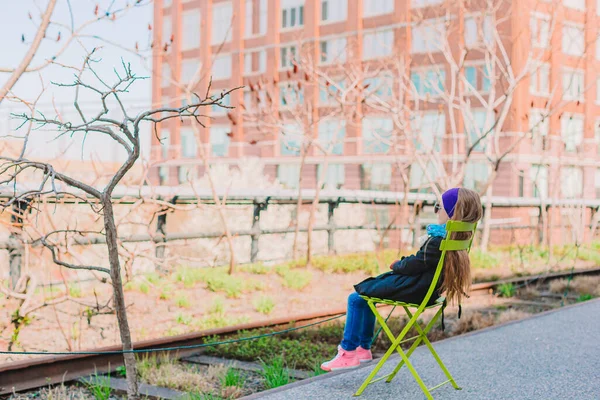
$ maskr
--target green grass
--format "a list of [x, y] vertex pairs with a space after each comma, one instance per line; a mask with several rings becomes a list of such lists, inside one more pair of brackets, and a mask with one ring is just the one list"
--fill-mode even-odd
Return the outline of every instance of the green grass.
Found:
[[284, 361], [282, 357], [278, 356], [273, 358], [268, 362], [261, 360], [261, 365], [263, 369], [261, 374], [265, 380], [265, 386], [270, 389], [282, 386], [287, 384], [291, 382], [291, 379], [289, 371], [285, 365]]
[[208, 312], [211, 314], [221, 314], [225, 311], [225, 307], [224, 300], [222, 297], [215, 297], [212, 302], [212, 303], [209, 308]]
[[173, 292], [171, 291], [173, 291], [172, 287], [168, 286], [166, 286], [161, 289], [161, 291], [159, 297], [160, 300], [168, 300], [172, 298]]
[[206, 284], [207, 289], [214, 292], [224, 292], [228, 297], [233, 298], [239, 298], [244, 288], [244, 278], [237, 276], [231, 276], [226, 274], [220, 273], [211, 273], [206, 275], [204, 279]]
[[110, 375], [102, 376], [95, 373], [85, 383], [86, 388], [90, 391], [96, 400], [108, 400], [111, 395], [110, 379]]
[[268, 315], [271, 313], [275, 306], [275, 302], [270, 297], [266, 296], [262, 296], [260, 297], [255, 299], [253, 303], [254, 307], [255, 310], [263, 314]]
[[184, 399], [187, 400], [224, 400], [223, 398], [217, 395], [210, 393], [188, 393]]
[[514, 284], [512, 283], [503, 283], [497, 287], [497, 293], [502, 297], [513, 297], [516, 293], [516, 288]]
[[187, 296], [183, 294], [179, 294], [175, 299], [175, 303], [177, 307], [184, 308], [188, 308], [190, 307], [190, 303], [188, 298]]
[[210, 314], [199, 319], [195, 324], [196, 327], [203, 330], [206, 329], [212, 329], [219, 328], [241, 324], [249, 322], [249, 318], [245, 316], [243, 317], [234, 317], [228, 316], [222, 313], [216, 313], [214, 314]]
[[179, 313], [176, 317], [176, 322], [180, 324], [186, 325], [190, 325], [192, 324], [194, 320], [192, 316], [185, 314]]
[[149, 284], [146, 282], [141, 282], [138, 287], [139, 291], [144, 294], [148, 294], [150, 290]]
[[253, 263], [255, 264], [242, 265], [237, 268], [241, 272], [245, 272], [258, 275], [263, 275], [271, 273], [273, 271], [273, 267], [271, 267], [267, 266], [262, 263]]
[[243, 387], [245, 382], [245, 378], [240, 374], [239, 370], [233, 368], [229, 368], [226, 372], [221, 378], [221, 382], [222, 386], [227, 387]]
[[150, 272], [152, 273], [147, 273], [145, 276], [146, 280], [153, 285], [158, 285], [164, 280], [159, 274], [155, 272]]
[[282, 281], [283, 285], [288, 288], [296, 290], [301, 290], [308, 286], [312, 279], [312, 275], [310, 271], [299, 269], [291, 269], [281, 273]]
[[174, 276], [175, 281], [183, 283], [184, 287], [190, 288], [203, 281], [204, 273], [205, 275], [204, 269], [198, 268], [183, 267], [178, 269]]
[[576, 301], [578, 302], [582, 302], [587, 301], [592, 299], [594, 297], [590, 294], [581, 294], [577, 299]]

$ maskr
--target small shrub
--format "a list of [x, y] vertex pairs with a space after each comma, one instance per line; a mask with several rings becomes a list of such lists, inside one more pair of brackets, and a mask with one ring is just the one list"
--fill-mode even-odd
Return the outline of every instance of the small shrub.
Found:
[[124, 366], [120, 366], [116, 368], [116, 373], [117, 375], [122, 377], [126, 377], [126, 367]]
[[581, 294], [577, 299], [576, 301], [578, 302], [582, 302], [587, 301], [592, 299], [594, 297], [590, 294]]
[[512, 283], [503, 283], [497, 287], [497, 293], [502, 297], [512, 297], [514, 296], [516, 292], [516, 288], [514, 284]]
[[181, 294], [175, 298], [175, 300], [176, 306], [182, 308], [188, 308], [190, 307], [190, 303], [188, 298], [185, 295]]
[[82, 290], [80, 286], [78, 285], [71, 285], [69, 288], [69, 296], [73, 298], [81, 298], [82, 296]]
[[244, 265], [239, 267], [239, 270], [245, 272], [252, 273], [250, 274], [263, 275], [268, 274], [273, 271], [273, 268], [265, 265], [262, 263], [256, 263], [254, 264]]
[[263, 314], [268, 315], [270, 314], [275, 306], [275, 303], [270, 297], [266, 296], [262, 296], [260, 297], [255, 299], [253, 304], [256, 311], [257, 311]]
[[197, 282], [202, 282], [204, 277], [205, 273], [203, 269], [197, 268], [183, 267], [178, 270], [175, 274], [175, 280], [182, 283], [186, 288], [190, 288], [194, 286]]
[[148, 294], [150, 289], [149, 284], [145, 282], [141, 282], [139, 285], [139, 291], [144, 294]]
[[216, 272], [207, 273], [204, 279], [208, 290], [215, 292], [225, 292], [228, 298], [239, 298], [244, 287], [244, 279], [238, 276], [231, 276], [223, 272], [215, 271]]
[[146, 280], [153, 285], [157, 285], [161, 282], [162, 278], [161, 277], [158, 273], [154, 272], [150, 272], [152, 273], [147, 273], [145, 276]]
[[223, 298], [219, 297], [215, 297], [217, 298], [214, 298], [212, 303], [208, 311], [211, 314], [221, 314], [225, 311], [225, 306]]
[[261, 374], [265, 380], [265, 386], [270, 389], [285, 385], [290, 383], [291, 379], [289, 371], [284, 364], [283, 358], [279, 356], [274, 358], [268, 363], [267, 363], [262, 360], [260, 362], [263, 369]]
[[85, 382], [85, 385], [92, 394], [96, 400], [107, 400], [110, 398], [112, 390], [110, 386], [110, 375], [103, 376], [96, 373], [90, 377], [88, 381]]
[[244, 377], [240, 373], [239, 371], [233, 368], [229, 368], [226, 372], [221, 379], [222, 386], [229, 387], [241, 387], [244, 385], [245, 381]]
[[172, 291], [171, 288], [167, 287], [166, 287], [162, 289], [160, 294], [159, 297], [160, 300], [167, 300], [171, 299], [172, 295]]
[[179, 313], [176, 317], [176, 322], [180, 324], [186, 325], [190, 325], [193, 321], [193, 317], [189, 315]]
[[303, 289], [309, 285], [312, 279], [312, 275], [310, 271], [302, 270], [288, 270], [282, 277], [283, 281], [283, 285], [291, 289], [299, 290]]

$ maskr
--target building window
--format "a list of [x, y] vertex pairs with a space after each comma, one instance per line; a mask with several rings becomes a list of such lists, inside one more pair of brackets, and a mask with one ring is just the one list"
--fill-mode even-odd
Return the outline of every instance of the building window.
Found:
[[482, 45], [484, 43], [489, 45], [493, 42], [494, 36], [494, 22], [492, 16], [488, 15], [485, 16], [481, 15], [473, 15], [465, 18], [464, 25], [464, 38], [466, 47], [471, 48]]
[[226, 108], [231, 106], [231, 101], [230, 94], [225, 95], [221, 99], [222, 93], [216, 92], [211, 94], [212, 99], [220, 99], [217, 104], [211, 105], [211, 115], [215, 116], [218, 115], [225, 115], [230, 109]]
[[303, 89], [298, 82], [294, 81], [288, 81], [280, 84], [279, 87], [280, 107], [285, 108], [291, 108], [295, 107], [304, 103], [304, 93]]
[[345, 168], [344, 164], [333, 164], [329, 163], [327, 167], [327, 171], [324, 177], [323, 175], [324, 169], [324, 165], [320, 164], [317, 167], [317, 182], [323, 182], [323, 188], [334, 189], [340, 189], [344, 185], [345, 181]]
[[183, 12], [182, 19], [182, 37], [181, 50], [184, 51], [199, 48], [200, 44], [201, 36], [201, 15], [199, 9], [194, 9]]
[[541, 15], [537, 14], [531, 16], [530, 23], [531, 39], [531, 43], [533, 48], [548, 48], [550, 39], [550, 17], [546, 15]]
[[363, 60], [375, 59], [376, 58], [388, 56], [392, 54], [393, 47], [394, 33], [392, 29], [367, 33], [363, 35]]
[[166, 160], [169, 159], [169, 152], [171, 144], [171, 139], [170, 130], [168, 129], [161, 129], [161, 136], [160, 140], [161, 152], [162, 160]]
[[380, 74], [376, 77], [366, 78], [363, 81], [363, 94], [367, 101], [373, 103], [378, 101], [384, 101], [390, 99], [392, 96], [392, 88], [394, 84], [393, 76], [387, 73]]
[[211, 45], [219, 45], [223, 43], [227, 43], [231, 41], [233, 28], [232, 23], [233, 10], [231, 2], [221, 2], [213, 5], [212, 12], [212, 32]]
[[[268, 13], [268, 0], [246, 0], [245, 7], [246, 7], [245, 18], [245, 37], [261, 36], [266, 34]], [[257, 14], [259, 18], [255, 18]]]
[[232, 67], [232, 59], [230, 53], [225, 55], [218, 55], [214, 58], [213, 62], [212, 71], [212, 76], [213, 80], [219, 80], [228, 79], [231, 77]]
[[267, 54], [265, 49], [257, 51], [249, 52], [244, 53], [244, 75], [261, 74], [266, 71], [266, 64]]
[[181, 156], [184, 158], [197, 158], [197, 147], [194, 132], [192, 128], [187, 127], [183, 127], [180, 129], [181, 149]]
[[393, 128], [393, 122], [391, 118], [365, 117], [362, 121], [362, 130], [363, 154], [375, 154], [386, 153], [389, 151]]
[[488, 166], [485, 162], [469, 161], [465, 167], [464, 186], [466, 188], [474, 190], [480, 193], [486, 188], [488, 181], [489, 177], [489, 173]]
[[575, 167], [561, 167], [561, 189], [563, 197], [569, 199], [578, 198], [582, 198], [583, 194], [583, 172], [581, 168]]
[[444, 91], [445, 75], [445, 70], [440, 67], [433, 67], [431, 68], [421, 69], [411, 73], [411, 80], [413, 87], [415, 96], [423, 97], [428, 96], [428, 97], [441, 95]]
[[348, 0], [321, 0], [321, 21], [326, 22], [334, 22], [343, 21], [347, 19], [347, 12]]
[[388, 14], [392, 13], [394, 10], [394, 0], [363, 0], [363, 17], [371, 17], [379, 15]]
[[411, 3], [412, 8], [417, 8], [435, 5], [442, 4], [443, 4], [444, 0], [412, 0]]
[[319, 143], [327, 154], [342, 155], [344, 152], [344, 144], [346, 128], [346, 124], [345, 120], [326, 120], [320, 122], [318, 127]]
[[538, 96], [547, 97], [549, 94], [549, 87], [550, 65], [547, 63], [536, 63], [538, 64], [533, 64], [533, 68], [531, 72], [530, 79], [530, 94]]
[[439, 171], [436, 167], [434, 163], [430, 161], [426, 164], [425, 171], [420, 164], [416, 163], [412, 164], [410, 168], [409, 183], [409, 188], [410, 192], [430, 192], [432, 186], [437, 180], [439, 176]]
[[336, 82], [331, 82], [328, 80], [321, 80], [319, 87], [319, 101], [320, 105], [334, 105], [340, 101], [341, 92], [345, 89], [345, 81], [341, 80]]
[[423, 153], [436, 152], [440, 152], [443, 138], [446, 128], [445, 114], [436, 112], [426, 112], [411, 121], [411, 127], [413, 138], [413, 143], [417, 152]]
[[296, 47], [297, 46], [291, 45], [287, 46], [280, 46], [280, 69], [286, 69], [291, 68], [296, 60], [296, 54], [297, 56]]
[[346, 59], [346, 49], [347, 43], [346, 38], [338, 38], [334, 39], [330, 39], [326, 40], [320, 42], [320, 48], [321, 52], [320, 61], [322, 64], [339, 63], [345, 63]]
[[535, 164], [531, 166], [530, 173], [530, 177], [532, 184], [532, 191], [533, 197], [538, 198], [548, 198], [548, 167], [541, 165], [535, 165]]
[[414, 25], [411, 32], [412, 40], [411, 53], [423, 53], [440, 51], [445, 42], [446, 30], [444, 22], [437, 20], [426, 20], [416, 25]]
[[169, 87], [171, 83], [171, 69], [168, 63], [164, 63], [162, 64], [161, 75], [161, 86], [162, 88]]
[[281, 27], [282, 29], [299, 27], [304, 25], [304, 0], [281, 0], [282, 25]]
[[466, 115], [465, 116], [465, 127], [467, 132], [468, 146], [473, 149], [473, 151], [483, 152], [488, 141], [487, 139], [490, 135], [490, 131], [493, 127], [492, 117], [488, 122], [487, 113], [485, 110], [478, 110], [476, 111], [472, 111], [472, 118]]
[[213, 156], [220, 157], [224, 157], [228, 156], [230, 141], [231, 130], [229, 127], [221, 126], [210, 126], [210, 138], [211, 152]]
[[250, 88], [246, 88], [244, 91], [242, 107], [246, 112], [251, 113], [255, 112], [259, 110], [267, 107], [267, 98], [265, 90], [251, 90]]
[[170, 175], [169, 167], [167, 166], [160, 166], [159, 169], [159, 177], [160, 185], [167, 185], [169, 181], [169, 173]]
[[199, 68], [201, 62], [197, 59], [183, 59], [181, 63], [181, 83], [187, 84], [191, 82]]
[[519, 170], [518, 173], [518, 197], [523, 198], [524, 196], [524, 185], [525, 187], [524, 178], [524, 172], [523, 170]]
[[584, 29], [580, 26], [575, 24], [565, 23], [563, 27], [562, 44], [562, 49], [563, 53], [574, 56], [583, 56], [585, 49], [585, 38]]
[[585, 11], [586, 9], [585, 0], [563, 0], [563, 2], [564, 6], [570, 8], [581, 11]]
[[371, 190], [388, 191], [391, 189], [392, 171], [392, 165], [388, 163], [369, 163], [361, 165], [361, 190]]
[[189, 182], [193, 182], [197, 177], [197, 168], [194, 166], [181, 166], [179, 167], [178, 176], [179, 184], [183, 184]]
[[581, 115], [572, 115], [564, 113], [561, 118], [561, 134], [565, 147], [565, 151], [571, 153], [580, 151], [583, 140], [584, 132], [584, 117]]
[[[168, 96], [163, 96], [162, 99], [161, 108], [171, 108], [171, 98]], [[161, 118], [162, 117], [172, 116], [174, 114], [171, 112], [162, 112]]]
[[535, 152], [545, 150], [547, 150], [548, 146], [548, 139], [550, 119], [546, 112], [544, 110], [540, 110], [532, 109], [529, 114], [529, 130], [532, 136], [532, 150]]
[[583, 70], [565, 70], [562, 77], [563, 99], [566, 100], [580, 101], [584, 101], [584, 80], [585, 76]]
[[300, 176], [300, 165], [294, 164], [282, 164], [277, 166], [277, 179], [284, 188], [291, 189], [297, 189], [299, 184]]
[[280, 154], [284, 156], [295, 156], [300, 155], [301, 146], [303, 139], [302, 131], [301, 127], [296, 124], [289, 123], [283, 125], [280, 135]]
[[464, 71], [465, 79], [468, 84], [466, 87], [466, 91], [469, 92], [488, 93], [491, 87], [491, 74], [488, 69], [487, 65], [482, 65], [480, 66], [467, 66]]
[[163, 0], [163, 7], [166, 8], [172, 5], [172, 0]]

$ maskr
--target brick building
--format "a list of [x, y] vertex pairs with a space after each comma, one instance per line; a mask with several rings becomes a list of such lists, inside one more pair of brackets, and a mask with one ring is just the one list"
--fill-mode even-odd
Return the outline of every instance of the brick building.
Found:
[[[448, 38], [449, 50], [454, 56], [469, 48], [457, 73], [462, 75], [457, 85], [484, 95], [503, 89], [502, 79], [492, 80], [485, 60], [486, 52], [471, 46], [497, 34], [506, 51], [504, 55], [515, 71], [529, 71], [514, 89], [503, 132], [494, 145], [499, 149], [514, 148], [499, 167], [493, 186], [493, 196], [600, 199], [600, 81], [595, 73], [600, 67], [600, 40], [597, 40], [600, 5], [596, 0], [480, 1], [452, 2], [445, 0], [155, 0], [153, 104], [181, 105], [182, 91], [173, 81], [189, 82], [201, 65], [201, 77], [195, 91], [205, 94], [212, 74], [211, 92], [245, 85], [246, 89], [232, 93], [223, 103], [234, 107], [235, 125], [224, 110], [214, 106], [206, 129], [202, 129], [200, 138], [214, 163], [237, 164], [241, 157], [260, 156], [265, 164], [265, 173], [290, 188], [298, 184], [299, 160], [297, 152], [288, 151], [283, 135], [274, 134], [254, 141], [253, 128], [240, 116], [252, 101], [248, 87], [260, 81], [275, 82], [282, 93], [281, 84], [290, 78], [291, 58], [305, 46], [326, 70], [330, 64], [368, 67], [376, 61], [402, 54], [416, 98], [421, 96], [423, 112], [419, 120], [421, 133], [442, 154], [452, 154], [454, 143], [469, 143], [469, 124], [486, 125], [486, 112], [479, 109], [477, 97], [462, 93], [460, 100], [468, 99], [470, 119], [459, 113], [451, 119], [449, 103], [435, 94], [437, 86], [450, 90], [455, 72], [436, 44], [441, 30]], [[402, 190], [396, 160], [418, 150], [420, 145], [406, 146], [400, 153], [390, 154], [390, 146], [370, 146], [374, 132], [382, 132], [394, 125], [390, 116], [374, 114], [366, 108], [343, 123], [342, 143], [332, 152], [325, 181], [332, 186], [354, 189]], [[153, 181], [174, 186], [203, 173], [190, 124], [174, 118], [158, 127], [163, 141], [152, 140]], [[464, 186], [479, 188], [490, 176], [485, 152], [476, 146], [465, 170]], [[307, 156], [303, 182], [308, 187], [314, 187], [322, 160], [314, 150]], [[410, 190], [423, 190], [425, 170], [416, 163], [408, 172]], [[302, 93], [302, 101], [327, 106], [319, 88]], [[385, 75], [393, 88], [396, 73]], [[490, 9], [494, 16], [497, 28], [491, 27]]]

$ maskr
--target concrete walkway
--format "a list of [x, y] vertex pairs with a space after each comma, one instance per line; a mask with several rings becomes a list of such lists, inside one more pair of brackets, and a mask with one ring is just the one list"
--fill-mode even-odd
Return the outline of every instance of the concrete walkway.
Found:
[[[485, 400], [489, 399], [564, 400], [600, 400], [600, 299], [544, 313], [525, 320], [514, 322], [434, 343], [436, 349], [463, 390], [457, 391], [448, 384], [432, 392], [435, 399], [462, 399]], [[252, 396], [264, 400], [315, 399], [349, 399], [375, 365], [371, 364], [345, 373], [328, 374]], [[366, 400], [401, 399], [426, 399], [408, 369], [404, 367], [391, 384], [381, 381], [370, 385], [361, 397]], [[447, 379], [424, 346], [418, 348], [410, 359], [428, 386], [432, 386]], [[383, 373], [389, 373], [399, 360], [398, 355], [382, 369]]]

